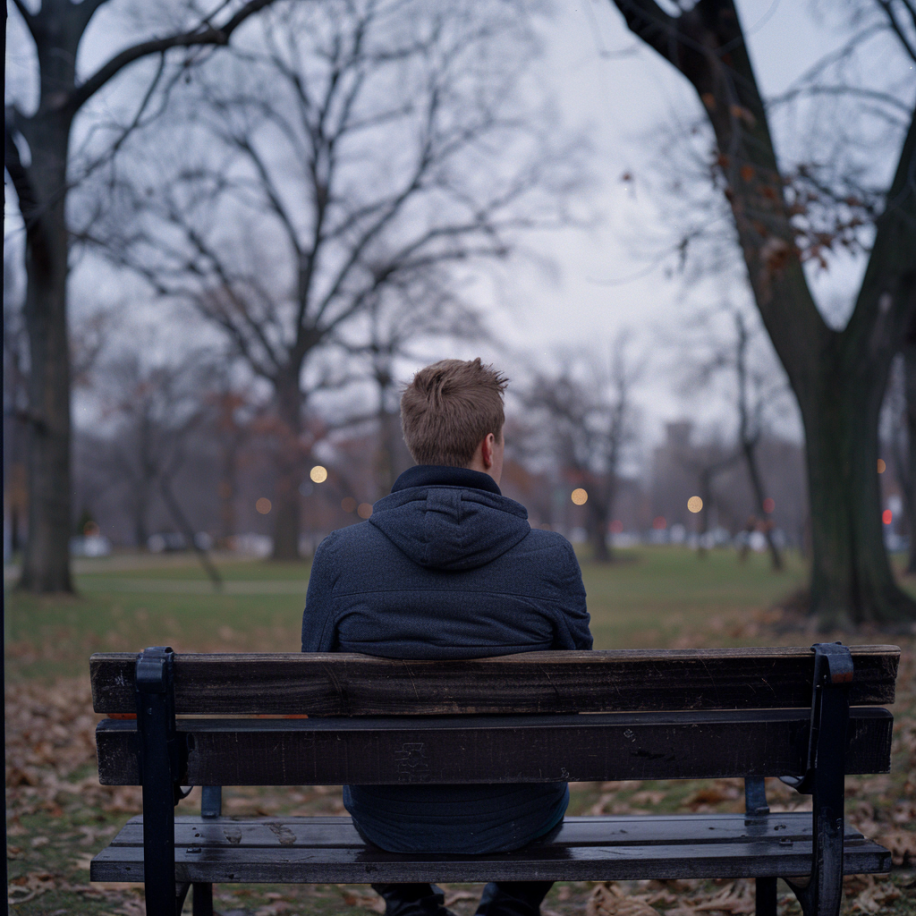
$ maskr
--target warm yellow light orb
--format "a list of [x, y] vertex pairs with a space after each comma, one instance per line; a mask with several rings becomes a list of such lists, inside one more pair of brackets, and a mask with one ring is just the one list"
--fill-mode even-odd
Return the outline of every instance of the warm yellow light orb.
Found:
[[312, 468], [309, 475], [311, 480], [315, 483], [322, 483], [327, 480], [328, 472], [326, 468], [320, 465]]
[[687, 507], [690, 512], [695, 514], [700, 512], [703, 507], [703, 500], [698, 496], [692, 496], [687, 503]]
[[884, 460], [879, 458], [877, 461], [877, 470], [878, 474], [883, 474], [886, 469], [886, 464]]
[[571, 501], [578, 506], [584, 505], [587, 501], [588, 497], [587, 491], [582, 488], [575, 488], [571, 494]]
[[264, 497], [257, 499], [256, 505], [256, 509], [259, 514], [266, 515], [271, 511], [272, 505], [271, 501]]

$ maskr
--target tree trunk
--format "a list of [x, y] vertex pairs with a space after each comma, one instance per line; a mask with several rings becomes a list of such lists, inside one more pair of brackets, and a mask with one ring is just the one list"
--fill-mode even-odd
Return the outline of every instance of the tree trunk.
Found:
[[884, 386], [874, 382], [864, 383], [847, 369], [839, 368], [832, 373], [834, 385], [826, 379], [816, 390], [800, 397], [806, 429], [806, 456], [811, 510], [812, 542], [811, 606], [824, 629], [866, 622], [890, 623], [913, 619], [913, 601], [896, 586], [883, 542], [879, 481], [877, 476], [879, 394]]
[[742, 444], [742, 450], [756, 505], [756, 509], [763, 524], [763, 530], [771, 560], [771, 568], [776, 572], [783, 570], [782, 557], [773, 537], [771, 520], [768, 513], [764, 507], [765, 500], [763, 484], [756, 456], [756, 440], [745, 440]]
[[223, 542], [228, 543], [229, 539], [237, 533], [236, 512], [235, 502], [237, 494], [238, 460], [238, 452], [242, 444], [242, 435], [226, 436], [228, 442], [221, 443], [220, 470], [220, 481], [218, 487], [220, 529]]
[[905, 517], [908, 523], [909, 545], [907, 573], [911, 575], [916, 574], [916, 321], [914, 321], [903, 348], [906, 415], [906, 466], [898, 469], [905, 500]]
[[612, 510], [607, 499], [602, 499], [598, 491], [599, 487], [595, 486], [588, 503], [589, 534], [593, 549], [593, 560], [598, 563], [606, 564], [612, 561], [612, 551], [607, 542], [608, 525]]
[[69, 542], [72, 524], [71, 497], [71, 463], [70, 368], [67, 313], [68, 239], [64, 193], [69, 140], [69, 118], [49, 112], [43, 119], [33, 121], [28, 138], [33, 157], [28, 172], [35, 198], [20, 203], [27, 229], [26, 262], [27, 285], [25, 315], [29, 341], [30, 367], [28, 394], [29, 503], [28, 532], [19, 587], [34, 592], [73, 592], [69, 563]]
[[302, 428], [302, 395], [299, 387], [297, 371], [288, 373], [277, 381], [276, 391], [279, 425], [276, 457], [274, 539], [272, 558], [276, 560], [290, 561], [299, 559], [299, 536], [301, 520], [300, 499], [300, 488], [305, 478], [304, 454], [300, 440]]
[[916, 309], [916, 190], [911, 177], [916, 166], [916, 111], [911, 121], [883, 214], [877, 219], [874, 243], [852, 316], [842, 332], [828, 328], [817, 308], [805, 278], [766, 113], [733, 0], [702, 0], [678, 16], [670, 16], [653, 0], [615, 0], [630, 29], [685, 75], [695, 88], [715, 134], [719, 163], [755, 302], [800, 405], [805, 430], [812, 537], [811, 611], [824, 628], [847, 622], [916, 620], [916, 602], [895, 585], [884, 547], [879, 514], [877, 467], [878, 413], [886, 384], [888, 366]]

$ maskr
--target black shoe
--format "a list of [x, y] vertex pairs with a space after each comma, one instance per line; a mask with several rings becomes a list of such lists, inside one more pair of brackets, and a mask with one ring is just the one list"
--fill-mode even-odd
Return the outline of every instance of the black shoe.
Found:
[[475, 916], [540, 916], [540, 905], [554, 882], [490, 882], [485, 887]]
[[371, 886], [386, 902], [386, 916], [456, 916], [444, 907], [444, 895], [440, 888], [433, 885], [420, 883], [404, 884], [372, 884]]

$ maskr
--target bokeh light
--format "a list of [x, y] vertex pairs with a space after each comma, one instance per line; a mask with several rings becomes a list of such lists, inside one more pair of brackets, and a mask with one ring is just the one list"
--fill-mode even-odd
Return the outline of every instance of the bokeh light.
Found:
[[886, 462], [882, 459], [879, 458], [877, 461], [877, 470], [878, 474], [883, 474], [886, 469]]
[[256, 509], [259, 514], [266, 515], [272, 510], [272, 504], [270, 500], [264, 497], [260, 497], [256, 503]]
[[658, 530], [664, 530], [667, 526], [667, 522], [664, 516], [658, 516], [653, 520], [652, 525], [653, 529]]
[[763, 509], [765, 513], [770, 514], [774, 511], [775, 507], [775, 503], [774, 499], [770, 498], [766, 498], [763, 502]]
[[703, 507], [703, 501], [701, 497], [695, 495], [689, 498], [687, 502], [687, 507], [690, 512], [695, 514], [700, 512]]
[[309, 475], [311, 480], [315, 483], [322, 483], [327, 480], [328, 472], [325, 467], [319, 465], [312, 468]]
[[361, 503], [357, 509], [357, 513], [360, 517], [364, 519], [368, 519], [372, 514], [372, 505], [368, 503]]
[[892, 510], [888, 509], [882, 513], [882, 520], [885, 525], [891, 525], [893, 520], [893, 515]]
[[357, 502], [355, 498], [351, 497], [345, 497], [341, 503], [341, 507], [345, 512], [350, 513], [356, 510], [357, 506]]
[[618, 534], [622, 533], [624, 529], [624, 525], [622, 520], [613, 520], [610, 525], [610, 531], [613, 533]]
[[580, 506], [584, 505], [587, 501], [588, 497], [587, 491], [582, 488], [575, 488], [571, 494], [571, 500], [575, 505]]

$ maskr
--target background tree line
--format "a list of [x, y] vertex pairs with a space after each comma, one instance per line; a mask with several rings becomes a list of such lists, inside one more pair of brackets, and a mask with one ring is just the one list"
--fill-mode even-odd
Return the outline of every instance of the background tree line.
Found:
[[[191, 0], [143, 14], [114, 0], [15, 0], [18, 28], [34, 42], [33, 78], [11, 89], [6, 121], [6, 165], [22, 219], [9, 250], [22, 259], [24, 283], [5, 290], [6, 347], [13, 376], [6, 407], [26, 463], [28, 530], [20, 586], [37, 591], [70, 590], [68, 538], [79, 510], [71, 501], [72, 386], [96, 379], [80, 402], [93, 414], [95, 447], [113, 443], [110, 483], [128, 482], [138, 542], [152, 501], [167, 500], [171, 482], [206, 450], [218, 467], [222, 531], [232, 528], [240, 457], [253, 442], [271, 480], [274, 557], [297, 556], [307, 469], [330, 443], [353, 442], [372, 424], [372, 477], [384, 490], [399, 467], [393, 385], [403, 360], [439, 352], [443, 340], [486, 339], [488, 321], [463, 292], [484, 263], [508, 259], [526, 231], [567, 224], [583, 181], [586, 144], [555, 129], [557, 119], [525, 79], [538, 46], [532, 24], [542, 10], [509, 2], [425, 4], [415, 0], [234, 0], [208, 12]], [[679, 258], [692, 264], [710, 236], [709, 206], [724, 206], [735, 230], [715, 237], [707, 272], [722, 277], [738, 265], [799, 406], [805, 430], [812, 569], [812, 610], [826, 623], [912, 619], [916, 607], [894, 583], [884, 547], [878, 467], [880, 412], [894, 353], [912, 353], [916, 208], [912, 87], [889, 65], [880, 88], [857, 86], [848, 71], [872, 43], [913, 60], [915, 15], [910, 0], [860, 0], [844, 8], [849, 39], [842, 52], [816, 64], [787, 97], [767, 102], [757, 87], [736, 8], [726, 0], [703, 0], [668, 13], [650, 0], [617, 2], [628, 27], [691, 80], [706, 124], [680, 146], [705, 152], [669, 172], [700, 198], [707, 187], [722, 203], [693, 207], [675, 245]], [[591, 488], [587, 516], [600, 557], [632, 437], [632, 393], [639, 373], [620, 347], [536, 367], [523, 387], [530, 432], [523, 435], [534, 472], [547, 461]], [[753, 403], [741, 318], [734, 347], [695, 373], [733, 372], [738, 435], [721, 456], [698, 460], [698, 479], [710, 481], [740, 455], [753, 483], [764, 402]], [[805, 273], [841, 247], [868, 259], [865, 280], [849, 319], [834, 328], [814, 301]], [[76, 256], [92, 258], [126, 293], [114, 310], [73, 326], [67, 276]], [[792, 111], [806, 123], [805, 148], [840, 150], [835, 157], [777, 156], [771, 119]], [[869, 102], [867, 114], [839, 126], [807, 115], [826, 98]], [[96, 65], [82, 47], [92, 22], [103, 21], [122, 49]], [[887, 182], [870, 167], [875, 148], [902, 145], [899, 163]], [[137, 337], [136, 303], [174, 333]], [[911, 507], [913, 449], [893, 463]], [[708, 301], [704, 281], [685, 272], [685, 283]], [[376, 401], [351, 396], [354, 385], [373, 385]], [[758, 479], [752, 511], [765, 513]], [[701, 160], [705, 178], [689, 171]]]

